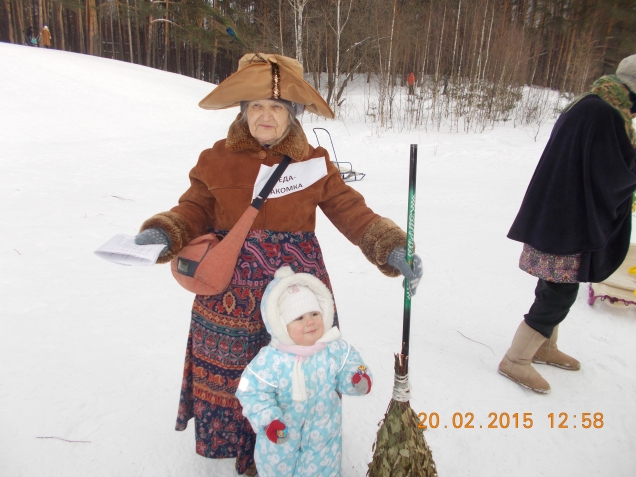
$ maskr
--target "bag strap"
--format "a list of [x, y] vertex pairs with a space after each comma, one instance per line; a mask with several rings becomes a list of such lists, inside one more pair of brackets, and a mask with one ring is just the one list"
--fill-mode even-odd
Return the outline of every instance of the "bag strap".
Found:
[[278, 181], [287, 167], [291, 161], [291, 159], [289, 156], [285, 155], [283, 159], [274, 171], [261, 191], [253, 201], [252, 200], [251, 206], [259, 210], [271, 192], [274, 186]]

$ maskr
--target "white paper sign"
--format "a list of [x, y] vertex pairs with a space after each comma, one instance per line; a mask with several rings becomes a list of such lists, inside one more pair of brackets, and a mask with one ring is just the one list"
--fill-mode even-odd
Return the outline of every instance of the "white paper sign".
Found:
[[[289, 165], [267, 198], [274, 198], [279, 197], [293, 193], [308, 187], [327, 175], [327, 170], [325, 157], [321, 157]], [[261, 165], [254, 187], [252, 199], [261, 191], [277, 166], [271, 166]]]
[[105, 260], [113, 262], [121, 265], [136, 266], [150, 266], [155, 264], [159, 255], [165, 246], [160, 244], [142, 245], [138, 245], [134, 243], [134, 236], [122, 235], [116, 235], [107, 242], [94, 251], [97, 256]]

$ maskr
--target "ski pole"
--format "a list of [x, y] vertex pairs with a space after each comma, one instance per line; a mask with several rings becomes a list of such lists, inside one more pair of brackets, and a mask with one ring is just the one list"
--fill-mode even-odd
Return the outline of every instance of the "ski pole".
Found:
[[[414, 250], [414, 229], [415, 211], [416, 189], [417, 151], [417, 144], [411, 144], [410, 149], [409, 189], [408, 196], [407, 240], [406, 251], [406, 260], [410, 267], [412, 267]], [[405, 277], [404, 286], [404, 306], [403, 323], [402, 354], [404, 361], [404, 373], [408, 374], [408, 360], [409, 350], [410, 328], [411, 295], [409, 284], [409, 280]]]

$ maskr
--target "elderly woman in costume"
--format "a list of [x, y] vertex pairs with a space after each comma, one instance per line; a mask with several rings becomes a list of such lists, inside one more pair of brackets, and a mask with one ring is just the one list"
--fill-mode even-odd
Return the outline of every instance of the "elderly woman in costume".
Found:
[[[242, 371], [270, 338], [260, 314], [260, 301], [276, 270], [286, 263], [297, 273], [307, 273], [319, 278], [333, 293], [315, 232], [316, 207], [320, 207], [333, 224], [386, 276], [407, 276], [413, 294], [421, 275], [421, 262], [417, 256], [411, 269], [406, 261], [404, 251], [406, 235], [394, 222], [376, 214], [367, 206], [363, 197], [343, 181], [337, 168], [330, 162], [327, 150], [310, 146], [296, 115], [305, 110], [331, 119], [334, 115], [322, 97], [303, 79], [302, 66], [295, 60], [280, 55], [246, 54], [239, 62], [238, 70], [200, 102], [201, 108], [214, 110], [240, 106], [240, 112], [229, 128], [227, 136], [202, 153], [190, 174], [190, 188], [180, 197], [178, 205], [145, 221], [136, 240], [138, 244], [160, 243], [166, 246], [157, 262], [164, 263], [174, 259], [182, 248], [195, 238], [209, 232], [224, 234], [232, 228], [252, 201], [256, 178], [264, 166], [277, 166], [286, 155], [292, 158], [280, 187], [271, 194], [260, 210], [244, 243], [229, 287], [219, 295], [194, 297], [176, 430], [184, 430], [189, 420], [195, 417], [196, 453], [211, 458], [235, 458], [238, 474], [254, 475], [254, 434], [235, 395]], [[339, 324], [336, 312], [333, 325]]]
[[603, 76], [594, 83], [591, 90], [566, 108], [557, 121], [530, 183], [518, 214], [507, 236], [524, 244], [519, 265], [521, 269], [538, 278], [534, 303], [519, 326], [509, 349], [499, 365], [499, 373], [538, 393], [550, 393], [550, 385], [530, 363], [551, 365], [562, 369], [575, 371], [580, 369], [580, 362], [557, 348], [558, 326], [565, 318], [576, 299], [580, 282], [601, 282], [610, 276], [624, 260], [630, 246], [632, 198], [636, 185], [636, 136], [631, 120], [636, 110], [636, 54], [621, 60], [615, 75]]

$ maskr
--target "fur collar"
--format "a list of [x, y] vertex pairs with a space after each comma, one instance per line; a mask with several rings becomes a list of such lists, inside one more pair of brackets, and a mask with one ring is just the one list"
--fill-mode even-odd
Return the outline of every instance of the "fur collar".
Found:
[[[295, 161], [302, 161], [308, 158], [309, 154], [309, 144], [302, 128], [296, 121], [291, 123], [287, 133], [281, 141], [271, 147], [270, 150], [277, 155], [287, 155]], [[250, 133], [248, 125], [239, 121], [243, 115], [240, 112], [236, 119], [230, 126], [226, 141], [226, 148], [232, 152], [238, 152], [244, 150], [255, 153], [264, 149]]]

